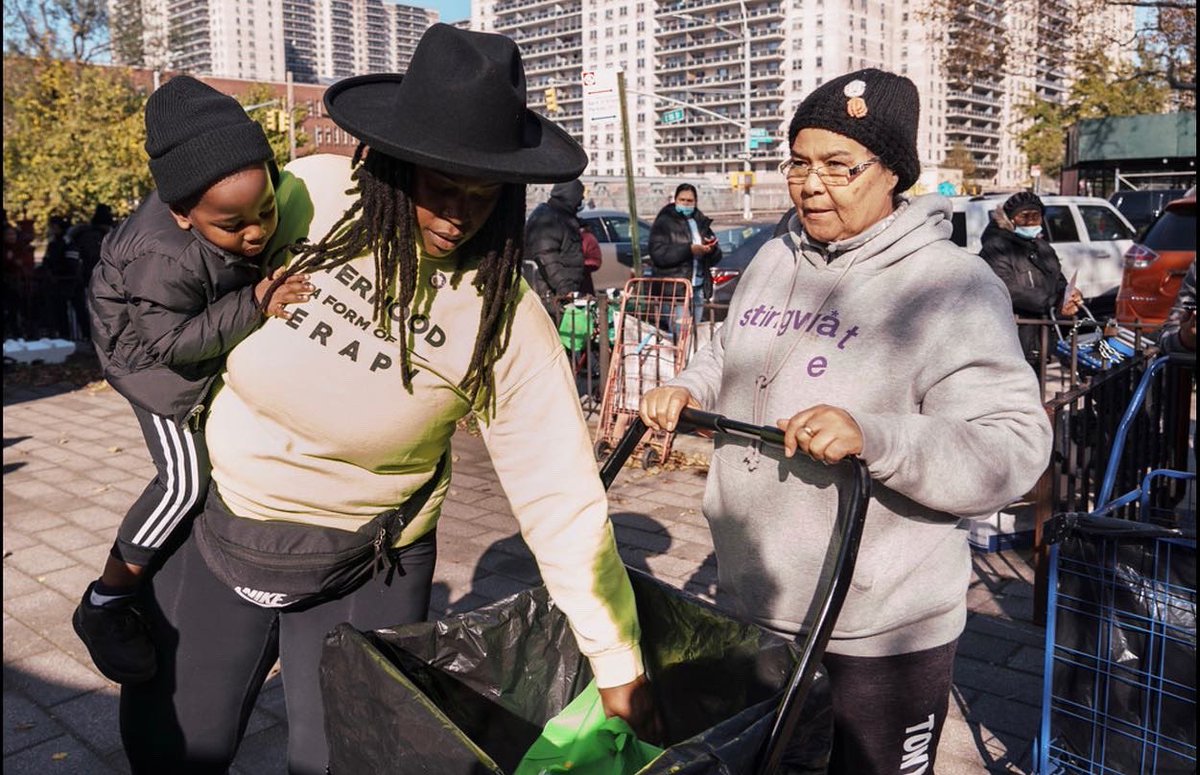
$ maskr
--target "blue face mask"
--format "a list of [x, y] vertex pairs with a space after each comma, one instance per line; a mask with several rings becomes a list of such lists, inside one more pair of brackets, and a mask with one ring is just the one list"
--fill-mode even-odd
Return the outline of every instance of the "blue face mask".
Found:
[[1031, 240], [1035, 239], [1041, 235], [1042, 231], [1042, 226], [1015, 226], [1015, 233], [1019, 236]]
[[675, 206], [676, 211], [681, 215], [685, 217], [690, 217], [694, 214], [695, 210], [695, 206], [685, 206], [677, 204]]

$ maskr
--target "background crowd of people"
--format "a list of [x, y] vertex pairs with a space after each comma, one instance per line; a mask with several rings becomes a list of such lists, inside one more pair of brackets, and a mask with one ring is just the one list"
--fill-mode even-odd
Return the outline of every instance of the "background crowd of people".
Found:
[[85, 289], [93, 269], [100, 260], [100, 245], [116, 223], [110, 205], [100, 203], [89, 220], [74, 224], [66, 217], [52, 215], [45, 227], [45, 242], [40, 262], [36, 260], [38, 249], [34, 223], [24, 220], [13, 223], [4, 213], [4, 252], [3, 271], [4, 339], [35, 339], [47, 337], [76, 341], [90, 340], [90, 330], [86, 308]]

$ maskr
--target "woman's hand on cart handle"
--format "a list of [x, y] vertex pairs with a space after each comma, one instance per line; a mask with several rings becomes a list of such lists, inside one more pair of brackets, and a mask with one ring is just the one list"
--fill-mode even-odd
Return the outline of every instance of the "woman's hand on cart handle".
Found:
[[793, 457], [797, 450], [824, 464], [834, 464], [849, 456], [862, 454], [863, 446], [862, 432], [854, 418], [844, 409], [823, 404], [808, 408], [787, 419], [778, 419], [777, 424], [784, 433], [784, 450], [787, 457]]
[[662, 744], [664, 736], [662, 721], [655, 705], [647, 676], [643, 674], [631, 682], [620, 686], [599, 689], [600, 699], [607, 717], [619, 717], [626, 721], [640, 740], [654, 744]]
[[678, 423], [680, 414], [685, 407], [701, 408], [698, 402], [687, 389], [679, 387], [663, 386], [648, 391], [641, 399], [639, 414], [648, 427], [654, 430], [663, 430], [674, 432]]

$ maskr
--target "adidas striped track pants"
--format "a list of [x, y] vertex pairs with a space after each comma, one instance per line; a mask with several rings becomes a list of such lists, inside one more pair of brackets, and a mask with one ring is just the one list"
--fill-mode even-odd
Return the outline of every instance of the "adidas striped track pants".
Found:
[[203, 432], [180, 426], [171, 418], [154, 414], [134, 405], [133, 410], [140, 424], [147, 446], [156, 468], [156, 475], [128, 511], [119, 528], [112, 554], [120, 560], [137, 565], [148, 565], [183, 521], [198, 512], [204, 502], [210, 477], [210, 466]]

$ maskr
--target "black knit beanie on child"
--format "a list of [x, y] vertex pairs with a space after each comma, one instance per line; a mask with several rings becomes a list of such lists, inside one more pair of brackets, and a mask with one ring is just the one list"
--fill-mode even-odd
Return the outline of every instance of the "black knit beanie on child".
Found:
[[238, 170], [273, 158], [273, 153], [260, 125], [249, 117], [236, 100], [189, 76], [180, 75], [173, 78], [150, 95], [145, 110], [146, 138], [145, 149], [150, 158], [149, 165], [161, 199], [168, 203], [178, 203], [204, 191], [214, 183]]
[[808, 128], [825, 129], [855, 140], [879, 157], [883, 164], [898, 176], [897, 193], [905, 191], [917, 181], [920, 171], [917, 143], [919, 111], [919, 95], [915, 84], [908, 78], [876, 69], [865, 69], [838, 77], [821, 85], [800, 104], [789, 126], [788, 135], [789, 150], [799, 131]]

